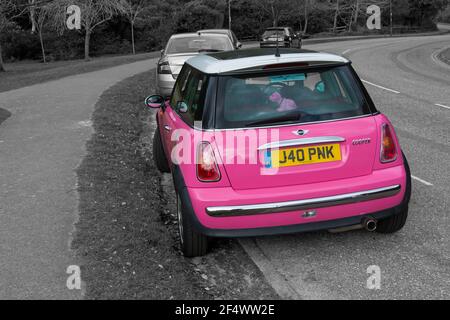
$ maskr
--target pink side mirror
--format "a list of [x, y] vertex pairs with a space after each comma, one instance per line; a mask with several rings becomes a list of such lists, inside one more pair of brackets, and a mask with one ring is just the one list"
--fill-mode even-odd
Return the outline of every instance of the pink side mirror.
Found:
[[165, 103], [165, 99], [160, 95], [153, 95], [148, 97], [147, 97], [145, 101], [146, 106], [150, 108], [154, 108], [157, 109], [163, 107]]

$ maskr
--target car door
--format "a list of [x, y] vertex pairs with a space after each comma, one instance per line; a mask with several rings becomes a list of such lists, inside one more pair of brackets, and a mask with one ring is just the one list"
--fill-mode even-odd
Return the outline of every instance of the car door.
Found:
[[171, 155], [173, 149], [179, 141], [180, 130], [184, 130], [183, 134], [187, 133], [191, 134], [197, 122], [202, 120], [204, 106], [207, 87], [207, 76], [185, 64], [182, 71], [179, 83], [178, 80], [171, 101], [166, 111], [165, 138], [167, 150]]
[[183, 100], [186, 93], [187, 84], [191, 73], [191, 69], [187, 65], [183, 67], [177, 80], [175, 84], [173, 92], [170, 100], [166, 101], [166, 104], [162, 119], [162, 123], [160, 124], [161, 130], [162, 141], [163, 141], [165, 151], [169, 162], [172, 162], [171, 155], [172, 150], [173, 146], [172, 135], [178, 128], [179, 124], [177, 120], [177, 116], [176, 111], [179, 102]]

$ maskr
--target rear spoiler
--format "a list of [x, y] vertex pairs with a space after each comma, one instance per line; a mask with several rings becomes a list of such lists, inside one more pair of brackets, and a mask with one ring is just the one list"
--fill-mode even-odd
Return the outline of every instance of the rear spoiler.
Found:
[[227, 76], [236, 75], [250, 74], [268, 72], [266, 71], [276, 72], [304, 69], [327, 68], [333, 67], [337, 67], [351, 64], [351, 61], [347, 62], [319, 61], [312, 61], [310, 62], [305, 62], [283, 63], [273, 64], [255, 67], [238, 70], [229, 71], [229, 72], [220, 73], [217, 75], [223, 75]]

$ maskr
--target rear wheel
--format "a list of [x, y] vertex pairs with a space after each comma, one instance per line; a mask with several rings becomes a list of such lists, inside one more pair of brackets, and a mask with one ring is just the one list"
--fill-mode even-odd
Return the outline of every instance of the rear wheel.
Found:
[[154, 162], [158, 170], [163, 173], [169, 173], [170, 169], [168, 163], [163, 147], [159, 129], [157, 127], [153, 140], [153, 156]]
[[193, 257], [202, 256], [207, 253], [208, 245], [208, 238], [204, 235], [200, 233], [196, 232], [188, 218], [185, 213], [185, 210], [181, 198], [177, 193], [177, 209], [178, 225], [180, 240], [181, 248], [184, 256], [189, 257]]
[[404, 162], [407, 176], [406, 193], [404, 202], [402, 207], [402, 211], [400, 213], [389, 218], [378, 221], [378, 225], [376, 231], [385, 234], [394, 233], [402, 229], [406, 222], [408, 215], [408, 205], [410, 200], [411, 194], [411, 177], [410, 168], [406, 158], [403, 153]]

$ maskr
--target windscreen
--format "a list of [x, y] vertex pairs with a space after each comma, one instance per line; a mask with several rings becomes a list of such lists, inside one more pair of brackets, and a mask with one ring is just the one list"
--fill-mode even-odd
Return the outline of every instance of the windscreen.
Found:
[[232, 43], [226, 35], [203, 35], [201, 36], [193, 36], [181, 38], [175, 38], [170, 41], [167, 47], [166, 52], [168, 54], [186, 53], [209, 52], [216, 52], [232, 50], [233, 48]]
[[347, 118], [370, 114], [370, 110], [360, 86], [348, 65], [299, 71], [280, 72], [251, 75], [224, 76], [220, 78], [216, 120], [216, 128], [239, 128], [313, 122]]

